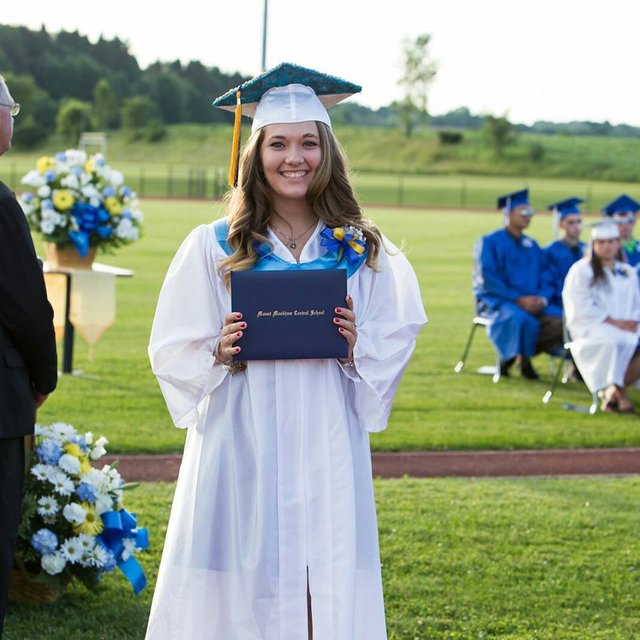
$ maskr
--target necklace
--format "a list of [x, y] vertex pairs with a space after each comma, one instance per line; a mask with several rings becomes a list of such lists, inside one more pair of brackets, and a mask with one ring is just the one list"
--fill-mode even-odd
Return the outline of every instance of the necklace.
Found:
[[289, 236], [278, 229], [272, 225], [272, 227], [276, 233], [278, 233], [281, 237], [285, 239], [288, 245], [292, 249], [296, 249], [297, 245], [297, 241], [301, 238], [313, 227], [317, 225], [317, 221], [315, 221], [299, 235], [297, 237], [293, 237]]

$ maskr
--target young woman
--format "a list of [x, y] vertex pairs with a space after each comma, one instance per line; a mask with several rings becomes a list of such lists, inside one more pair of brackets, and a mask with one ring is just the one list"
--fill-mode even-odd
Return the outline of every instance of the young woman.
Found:
[[602, 391], [602, 409], [609, 412], [629, 413], [635, 411], [625, 388], [640, 378], [640, 355], [638, 351], [640, 311], [640, 293], [637, 272], [625, 262], [621, 262], [620, 239], [617, 223], [606, 222], [595, 226], [592, 231], [590, 255], [578, 261], [570, 268], [564, 284], [563, 297], [567, 328], [571, 339], [571, 352], [577, 366], [591, 392]]
[[[151, 361], [176, 426], [187, 429], [185, 449], [147, 631], [147, 639], [292, 640], [307, 638], [342, 640], [384, 640], [386, 636], [368, 432], [384, 430], [397, 386], [425, 317], [416, 277], [404, 256], [365, 219], [355, 199], [327, 113], [312, 85], [322, 97], [323, 84], [307, 69], [308, 83], [284, 84], [279, 68], [257, 79], [262, 97], [256, 108], [252, 135], [242, 153], [238, 185], [231, 195], [225, 219], [195, 229], [184, 242], [170, 266], [160, 294], [149, 347]], [[252, 361], [239, 365], [229, 359], [242, 354], [243, 335], [251, 331], [251, 322], [231, 308], [229, 277], [231, 270], [346, 268], [349, 275], [346, 303], [335, 310], [334, 327], [349, 345], [348, 358]]]

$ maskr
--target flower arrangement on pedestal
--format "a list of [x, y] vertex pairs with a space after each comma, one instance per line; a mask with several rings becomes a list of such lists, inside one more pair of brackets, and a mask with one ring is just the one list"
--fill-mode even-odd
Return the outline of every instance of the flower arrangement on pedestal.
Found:
[[125, 185], [122, 173], [111, 168], [101, 153], [88, 157], [84, 151], [71, 149], [57, 154], [53, 157], [45, 156], [38, 159], [35, 169], [23, 176], [21, 183], [33, 189], [24, 192], [21, 197], [21, 203], [32, 230], [42, 235], [45, 240], [61, 248], [73, 246], [82, 257], [87, 255], [91, 247], [106, 248], [111, 247], [115, 248], [139, 239], [143, 215], [139, 208], [136, 194]]
[[126, 485], [114, 465], [105, 465], [99, 470], [90, 465], [105, 454], [106, 439], [102, 437], [94, 440], [92, 433], [78, 434], [73, 426], [63, 423], [55, 423], [49, 426], [36, 426], [35, 445], [25, 481], [22, 515], [18, 536], [16, 560], [19, 567], [31, 580], [49, 585], [60, 594], [72, 578], [80, 579], [88, 588], [96, 588], [102, 575], [118, 566], [131, 584], [136, 594], [146, 586], [146, 578], [134, 554], [148, 546], [147, 529], [137, 527], [136, 517], [123, 507], [123, 491], [135, 485]]

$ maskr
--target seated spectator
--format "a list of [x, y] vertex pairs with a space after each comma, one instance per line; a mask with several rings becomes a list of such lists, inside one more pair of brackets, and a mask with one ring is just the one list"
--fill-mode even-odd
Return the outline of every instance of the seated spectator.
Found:
[[640, 204], [625, 194], [623, 194], [602, 208], [602, 214], [609, 217], [618, 224], [620, 233], [620, 243], [629, 264], [635, 267], [640, 264], [640, 242], [633, 237], [633, 231], [637, 212], [640, 210]]
[[553, 211], [554, 221], [561, 233], [561, 238], [550, 243], [544, 248], [545, 266], [545, 280], [551, 292], [548, 303], [556, 307], [562, 308], [562, 290], [567, 272], [572, 265], [584, 256], [586, 245], [580, 239], [582, 227], [582, 220], [579, 205], [584, 199], [573, 197], [548, 205], [548, 209]]
[[565, 280], [563, 298], [567, 327], [571, 340], [571, 353], [584, 381], [592, 392], [602, 391], [602, 409], [609, 412], [629, 413], [634, 411], [625, 388], [640, 378], [640, 355], [638, 349], [640, 310], [640, 290], [634, 269], [623, 260], [620, 244], [618, 225], [611, 222], [604, 222], [594, 226], [591, 232], [590, 255], [576, 262], [570, 269]]
[[492, 323], [487, 327], [487, 333], [501, 355], [500, 374], [508, 377], [510, 369], [518, 357], [523, 378], [535, 379], [539, 377], [531, 362], [531, 357], [540, 352], [551, 350], [562, 343], [562, 309], [550, 304], [551, 291], [545, 290], [543, 282], [543, 254], [538, 244], [522, 232], [529, 226], [534, 212], [529, 203], [528, 189], [498, 197], [497, 207], [504, 211], [504, 227], [480, 238], [476, 245], [474, 255], [474, 276], [473, 289], [478, 305], [478, 312], [492, 319]]

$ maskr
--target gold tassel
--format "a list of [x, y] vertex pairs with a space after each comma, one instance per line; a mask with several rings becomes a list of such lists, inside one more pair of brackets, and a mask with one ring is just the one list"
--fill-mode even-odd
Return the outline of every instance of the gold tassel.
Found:
[[236, 97], [237, 101], [235, 109], [233, 134], [229, 175], [228, 181], [230, 186], [235, 187], [237, 186], [238, 174], [238, 168], [240, 147], [242, 110], [241, 103], [241, 92], [237, 90]]

